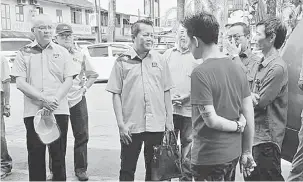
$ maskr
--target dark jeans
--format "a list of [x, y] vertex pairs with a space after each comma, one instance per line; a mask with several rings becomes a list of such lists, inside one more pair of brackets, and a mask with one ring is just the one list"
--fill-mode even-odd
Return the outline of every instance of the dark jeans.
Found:
[[144, 141], [144, 150], [145, 166], [146, 170], [145, 179], [147, 181], [151, 181], [151, 164], [153, 156], [153, 147], [161, 144], [163, 137], [163, 132], [143, 132], [145, 133], [133, 134], [132, 135], [132, 143], [128, 145], [121, 143], [121, 165], [119, 181], [134, 181], [134, 176], [136, 169], [138, 158], [141, 151], [141, 148]]
[[[5, 172], [10, 172], [12, 168], [12, 159], [9, 154], [8, 152], [6, 139], [5, 136], [5, 123], [3, 115], [3, 103], [1, 103], [0, 109], [1, 109], [0, 113], [1, 125], [1, 170]], [[3, 99], [0, 100], [3, 101]]]
[[210, 165], [196, 165], [192, 164], [192, 173], [194, 177], [195, 181], [235, 181], [235, 173], [237, 164], [239, 160], [239, 158], [237, 158], [233, 160], [224, 164]]
[[[74, 142], [74, 170], [76, 173], [79, 172], [86, 172], [87, 170], [88, 163], [87, 162], [87, 147], [89, 135], [88, 132], [88, 114], [87, 107], [86, 98], [83, 96], [81, 101], [74, 106], [70, 108], [70, 117], [73, 134], [75, 139]], [[49, 165], [50, 171], [52, 171], [52, 161], [50, 156], [50, 160]]]
[[284, 179], [281, 173], [281, 154], [277, 145], [272, 143], [265, 143], [254, 146], [253, 147], [253, 156], [255, 161], [257, 165], [252, 173], [249, 177], [245, 178], [244, 177], [245, 181], [284, 181]]
[[[29, 177], [29, 181], [46, 181], [46, 164], [45, 159], [46, 145], [41, 142], [38, 136], [35, 131], [33, 121], [34, 117], [23, 118], [27, 132], [27, 141], [28, 159]], [[49, 145], [49, 152], [53, 160], [52, 164], [53, 174], [53, 181], [66, 181], [66, 171], [65, 158], [67, 138], [68, 125], [68, 121], [69, 115], [55, 115], [56, 120], [59, 127], [61, 131], [61, 135], [60, 138]]]
[[178, 137], [179, 132], [180, 134], [181, 148], [181, 159], [182, 177], [179, 179], [182, 181], [192, 181], [191, 166], [191, 148], [192, 140], [191, 136], [192, 132], [192, 122], [190, 117], [186, 117], [178, 115], [173, 115], [173, 118], [174, 126], [176, 130], [176, 136]]
[[296, 154], [295, 155], [292, 162], [292, 168], [290, 172], [290, 174], [287, 180], [288, 181], [303, 181], [303, 118], [301, 118], [301, 127], [299, 133], [298, 132], [299, 143]]

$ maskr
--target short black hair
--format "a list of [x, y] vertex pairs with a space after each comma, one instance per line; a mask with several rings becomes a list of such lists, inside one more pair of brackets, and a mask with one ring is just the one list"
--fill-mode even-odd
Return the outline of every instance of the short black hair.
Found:
[[131, 32], [132, 36], [137, 36], [140, 31], [140, 24], [144, 24], [148, 25], [153, 26], [153, 22], [147, 19], [143, 19], [139, 20], [132, 24], [131, 28]]
[[246, 23], [242, 22], [238, 22], [231, 24], [231, 27], [240, 26], [242, 26], [244, 34], [245, 35], [250, 35], [250, 29], [248, 25]]
[[280, 49], [284, 42], [286, 37], [287, 31], [287, 29], [283, 22], [278, 18], [274, 17], [269, 17], [269, 18], [262, 20], [259, 22], [258, 22], [256, 26], [259, 26], [264, 25], [265, 27], [265, 33], [266, 37], [269, 37], [273, 35], [274, 33], [276, 36], [274, 43], [274, 47], [277, 49]]
[[200, 12], [202, 13], [197, 14], [187, 17], [183, 20], [183, 25], [187, 30], [187, 32], [188, 36], [192, 38], [194, 36], [199, 38], [206, 44], [211, 44], [213, 43], [217, 44], [218, 42], [219, 28], [219, 24], [215, 17], [211, 14], [204, 12]]

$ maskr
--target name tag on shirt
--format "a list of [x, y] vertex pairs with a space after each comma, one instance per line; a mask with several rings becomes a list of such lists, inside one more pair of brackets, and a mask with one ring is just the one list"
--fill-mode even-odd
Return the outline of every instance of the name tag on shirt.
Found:
[[53, 54], [53, 58], [56, 59], [60, 57], [60, 54]]
[[157, 62], [152, 62], [152, 67], [158, 67]]

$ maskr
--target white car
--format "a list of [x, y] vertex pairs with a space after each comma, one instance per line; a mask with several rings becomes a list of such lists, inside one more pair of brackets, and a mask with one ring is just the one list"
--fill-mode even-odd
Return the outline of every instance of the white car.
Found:
[[0, 43], [1, 41], [1, 54], [5, 56], [8, 59], [10, 68], [12, 68], [16, 55], [18, 50], [28, 44], [32, 43], [32, 40], [31, 40], [27, 38], [1, 38]]
[[75, 41], [74, 42], [76, 48], [81, 50], [83, 48], [89, 45], [90, 45], [94, 44], [88, 41], [77, 41], [79, 40]]
[[132, 47], [124, 44], [114, 43], [116, 42], [112, 43], [101, 43], [87, 46], [82, 49], [82, 50], [89, 60], [92, 65], [100, 76], [97, 78], [96, 83], [102, 83], [107, 82], [110, 76], [114, 63], [118, 56], [119, 56], [131, 48]]

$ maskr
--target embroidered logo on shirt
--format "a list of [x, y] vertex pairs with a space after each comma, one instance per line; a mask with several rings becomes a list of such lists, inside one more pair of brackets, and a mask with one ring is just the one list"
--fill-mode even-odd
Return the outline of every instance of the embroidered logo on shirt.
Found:
[[73, 58], [73, 61], [80, 63], [82, 62], [78, 59], [76, 58], [75, 58]]
[[158, 67], [157, 62], [152, 62], [152, 67], [157, 67], [157, 65]]
[[53, 58], [57, 59], [57, 57], [58, 59], [60, 55], [58, 54], [53, 54]]

